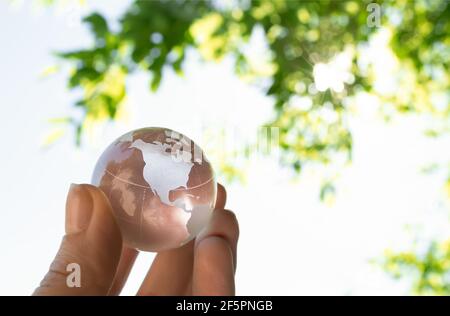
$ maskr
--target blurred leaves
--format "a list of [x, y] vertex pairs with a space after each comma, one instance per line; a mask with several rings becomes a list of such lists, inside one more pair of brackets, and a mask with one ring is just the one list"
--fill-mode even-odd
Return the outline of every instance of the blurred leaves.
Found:
[[91, 31], [95, 37], [97, 41], [105, 41], [109, 31], [107, 22], [103, 16], [97, 13], [93, 13], [83, 19], [83, 22], [89, 24]]
[[[84, 96], [75, 104], [85, 112], [82, 120], [74, 123], [82, 133], [85, 119], [116, 119], [116, 114], [126, 95], [125, 77], [138, 69], [149, 74], [149, 89], [156, 92], [164, 76], [164, 68], [169, 67], [181, 75], [187, 49], [195, 49], [207, 60], [217, 60], [227, 55], [234, 56], [236, 72], [242, 78], [266, 78], [270, 84], [260, 88], [274, 99], [274, 120], [268, 123], [281, 129], [282, 162], [299, 172], [305, 163], [313, 161], [328, 163], [338, 154], [350, 158], [352, 138], [346, 123], [348, 114], [348, 101], [360, 91], [373, 92], [373, 76], [360, 66], [358, 48], [364, 45], [378, 29], [367, 25], [368, 12], [366, 8], [369, 1], [358, 2], [354, 1], [239, 1], [227, 6], [210, 1], [135, 1], [120, 19], [118, 30], [112, 31], [108, 25], [107, 19], [96, 11], [82, 20], [89, 26], [95, 42], [90, 48], [61, 53], [57, 55], [75, 66], [68, 82], [69, 89], [84, 89]], [[379, 97], [386, 103], [395, 104], [399, 112], [422, 111], [449, 117], [448, 105], [438, 111], [432, 106], [431, 93], [440, 91], [448, 96], [449, 76], [443, 69], [448, 68], [448, 38], [444, 35], [448, 28], [449, 6], [446, 1], [401, 1], [397, 2], [379, 2], [383, 7], [383, 25], [393, 31], [391, 43], [395, 53], [403, 64], [398, 83], [404, 86], [401, 93], [386, 94]], [[338, 89], [328, 86], [318, 89], [315, 65], [326, 64], [345, 51], [357, 51], [350, 56], [348, 68], [350, 78], [338, 83]], [[267, 44], [266, 61], [257, 63], [245, 50], [249, 40], [256, 30], [262, 31]], [[299, 110], [295, 105], [297, 99], [309, 99], [310, 105]], [[436, 21], [437, 27], [430, 27], [430, 21]], [[439, 74], [442, 78], [438, 81], [431, 79]], [[118, 78], [109, 74], [120, 71]], [[109, 86], [117, 88], [118, 92], [114, 92]], [[331, 74], [323, 74], [324, 79]]]
[[320, 199], [325, 202], [329, 204], [333, 203], [334, 202], [334, 198], [336, 193], [336, 189], [332, 182], [328, 181], [322, 185], [320, 192]]
[[[136, 1], [121, 18], [119, 31], [111, 32], [106, 19], [99, 13], [93, 13], [83, 19], [90, 28], [96, 42], [91, 48], [62, 53], [58, 56], [74, 65], [74, 70], [69, 79], [68, 86], [72, 89], [83, 88], [84, 96], [76, 105], [82, 108], [85, 114], [83, 119], [113, 119], [126, 93], [125, 83], [115, 82], [116, 87], [120, 85], [120, 93], [114, 95], [96, 87], [111, 84], [106, 82], [111, 69], [120, 69], [125, 76], [137, 69], [147, 71], [150, 75], [150, 89], [156, 91], [163, 77], [164, 67], [170, 67], [178, 73], [182, 73], [186, 49], [191, 48], [197, 49], [206, 60], [217, 60], [228, 54], [235, 56], [237, 73], [242, 77], [266, 76], [273, 82], [266, 88], [266, 93], [275, 99], [276, 118], [272, 123], [281, 128], [283, 141], [282, 149], [286, 156], [285, 163], [290, 164], [299, 172], [298, 161], [289, 157], [300, 157], [304, 161], [313, 160], [328, 161], [334, 151], [350, 151], [351, 137], [341, 119], [328, 125], [313, 113], [320, 113], [319, 108], [324, 105], [342, 117], [342, 97], [346, 96], [324, 91], [314, 96], [314, 111], [295, 111], [288, 109], [289, 100], [295, 96], [309, 96], [309, 90], [314, 89], [313, 64], [327, 61], [350, 44], [354, 45], [366, 39], [374, 30], [365, 25], [367, 14], [364, 6], [355, 2], [350, 5], [346, 2], [324, 1], [320, 3], [289, 1], [263, 1], [237, 1], [233, 7], [218, 6], [208, 1]], [[269, 46], [269, 58], [265, 64], [255, 64], [253, 59], [246, 55], [245, 46], [256, 28], [262, 29]], [[297, 140], [289, 139], [288, 134], [303, 135]], [[84, 121], [74, 123], [82, 132]], [[301, 82], [306, 89], [298, 90]], [[314, 135], [319, 128], [321, 135]]]
[[42, 145], [44, 148], [50, 146], [62, 137], [63, 137], [66, 132], [66, 130], [62, 127], [54, 127], [44, 138], [42, 142]]
[[41, 73], [40, 76], [41, 78], [45, 78], [50, 76], [58, 72], [59, 68], [58, 66], [54, 65], [46, 67]]
[[406, 277], [412, 279], [413, 285], [413, 290], [415, 294], [424, 295], [450, 295], [450, 240], [440, 243], [432, 242], [424, 253], [415, 251], [395, 253], [387, 251], [385, 259], [382, 265], [393, 277], [398, 278]]

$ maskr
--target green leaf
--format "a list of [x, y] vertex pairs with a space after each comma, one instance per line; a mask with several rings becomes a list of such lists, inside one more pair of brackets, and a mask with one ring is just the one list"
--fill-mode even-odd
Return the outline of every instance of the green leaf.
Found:
[[83, 81], [84, 80], [94, 81], [100, 78], [102, 74], [94, 69], [90, 67], [83, 67], [83, 68], [76, 70], [69, 80], [69, 88], [73, 88], [80, 85]]
[[106, 20], [101, 14], [97, 13], [93, 13], [84, 18], [83, 21], [89, 24], [90, 28], [97, 40], [101, 39], [105, 39], [107, 35], [109, 32], [108, 25]]
[[159, 87], [160, 83], [161, 83], [162, 77], [161, 73], [157, 72], [156, 72], [152, 74], [154, 75], [153, 76], [151, 80], [151, 86], [150, 84], [151, 90], [152, 92], [156, 92]]

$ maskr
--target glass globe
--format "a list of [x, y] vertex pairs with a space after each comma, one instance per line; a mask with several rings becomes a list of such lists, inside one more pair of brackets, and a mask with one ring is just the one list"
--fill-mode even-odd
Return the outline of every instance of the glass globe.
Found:
[[108, 146], [97, 162], [92, 178], [92, 183], [102, 189], [109, 199], [116, 219], [121, 231], [124, 242], [130, 247], [145, 251], [159, 251], [180, 247], [194, 238], [208, 223], [215, 205], [217, 187], [212, 167], [200, 148], [191, 140], [185, 136], [169, 129], [152, 127], [135, 130], [123, 135]]

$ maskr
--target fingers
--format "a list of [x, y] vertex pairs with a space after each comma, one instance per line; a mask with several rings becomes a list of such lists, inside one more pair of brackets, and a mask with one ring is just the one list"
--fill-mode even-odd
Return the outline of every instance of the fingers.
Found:
[[[140, 295], [184, 295], [191, 294], [191, 284], [192, 278], [194, 241], [192, 241], [180, 248], [175, 249], [158, 253], [153, 262], [137, 294]], [[226, 202], [226, 190], [222, 185], [218, 184], [217, 190], [216, 207], [223, 208]]]
[[122, 246], [122, 241], [119, 229], [114, 220], [110, 204], [106, 197], [100, 189], [90, 185], [84, 184], [80, 185], [72, 185], [69, 192], [66, 205], [66, 232], [59, 250], [48, 272], [37, 289], [35, 290], [34, 295], [103, 295], [107, 294], [110, 288], [119, 262]]
[[108, 295], [113, 296], [119, 295], [125, 284], [126, 280], [127, 280], [136, 259], [138, 255], [138, 250], [130, 248], [126, 246], [123, 246], [122, 252], [115, 276], [110, 289]]
[[232, 211], [215, 209], [211, 221], [206, 229], [197, 237], [194, 249], [194, 262], [192, 284], [192, 295], [235, 295], [234, 275], [236, 267], [237, 244], [239, 235], [239, 229], [237, 219]]
[[228, 210], [221, 210], [217, 209], [213, 212], [213, 216], [208, 226], [205, 230], [200, 233], [196, 240], [196, 247], [198, 247], [203, 240], [208, 238], [214, 236], [222, 238], [226, 240], [230, 246], [232, 252], [233, 258], [233, 263], [235, 270], [237, 265], [237, 246], [239, 235], [239, 225], [237, 219], [235, 215], [232, 211]]
[[226, 202], [227, 198], [227, 193], [225, 189], [222, 185], [218, 183], [217, 186], [217, 196], [216, 200], [215, 209], [224, 209], [225, 207]]
[[158, 253], [153, 262], [137, 294], [138, 295], [186, 295], [189, 289], [187, 288], [192, 276], [193, 250], [194, 242], [192, 241], [182, 247]]
[[234, 274], [233, 259], [230, 246], [224, 239], [216, 236], [213, 236], [201, 242], [196, 252], [193, 274], [192, 291], [193, 295], [203, 296], [206, 295], [230, 296], [235, 294]]

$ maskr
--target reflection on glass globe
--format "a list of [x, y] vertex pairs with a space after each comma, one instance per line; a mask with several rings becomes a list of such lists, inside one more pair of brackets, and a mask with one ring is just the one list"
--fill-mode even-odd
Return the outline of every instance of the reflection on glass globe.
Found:
[[92, 184], [100, 187], [109, 198], [125, 244], [133, 248], [146, 251], [160, 251], [182, 246], [194, 238], [208, 223], [213, 210], [216, 198], [216, 184], [212, 168], [202, 151], [192, 140], [181, 134], [165, 128], [143, 128], [125, 134], [112, 143], [99, 158], [92, 177]]

